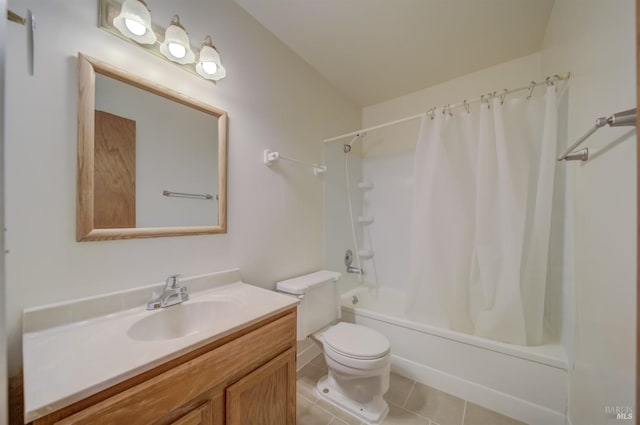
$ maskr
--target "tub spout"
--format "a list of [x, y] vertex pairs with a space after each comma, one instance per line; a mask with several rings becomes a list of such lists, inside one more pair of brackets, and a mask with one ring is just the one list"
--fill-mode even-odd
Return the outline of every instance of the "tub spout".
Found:
[[364, 274], [362, 269], [357, 267], [349, 266], [348, 265], [347, 270], [348, 273], [359, 274], [361, 275]]

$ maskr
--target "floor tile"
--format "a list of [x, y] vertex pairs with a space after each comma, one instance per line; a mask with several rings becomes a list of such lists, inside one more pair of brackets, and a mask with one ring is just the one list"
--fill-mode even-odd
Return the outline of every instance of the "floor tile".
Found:
[[328, 425], [335, 418], [331, 414], [322, 409], [311, 402], [302, 397], [297, 397], [296, 416], [296, 425]]
[[413, 413], [394, 405], [389, 405], [390, 410], [382, 425], [429, 425], [429, 420], [421, 417]]
[[[385, 397], [391, 410], [382, 425], [527, 425], [527, 424], [472, 403], [466, 402], [459, 398], [416, 382], [408, 378], [392, 373], [390, 377], [390, 387]], [[316, 391], [316, 382], [327, 373], [324, 358], [321, 354], [297, 373], [297, 425], [366, 425], [347, 413], [321, 398]]]
[[394, 404], [398, 406], [403, 407], [415, 382], [410, 379], [400, 375], [391, 372], [390, 379], [390, 385], [388, 390], [384, 397], [386, 401]]
[[525, 423], [503, 415], [493, 411], [472, 403], [467, 402], [464, 421], [464, 425], [526, 425]]
[[350, 414], [337, 407], [325, 400], [320, 397], [316, 403], [316, 404], [323, 409], [327, 411], [349, 425], [359, 425], [360, 421]]
[[308, 364], [299, 371], [297, 375], [297, 391], [306, 398], [314, 402], [319, 398], [316, 391], [316, 384], [319, 379], [327, 373], [311, 364]]
[[464, 400], [427, 386], [417, 382], [411, 391], [404, 407], [408, 410], [416, 413], [442, 425], [460, 425], [462, 422], [465, 402]]

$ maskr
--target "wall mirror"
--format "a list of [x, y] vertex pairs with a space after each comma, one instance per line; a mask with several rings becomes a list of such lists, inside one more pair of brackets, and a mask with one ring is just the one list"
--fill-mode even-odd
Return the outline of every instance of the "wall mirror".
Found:
[[224, 111], [80, 53], [78, 57], [79, 86], [78, 109], [78, 163], [76, 240], [83, 241], [226, 233], [227, 115]]

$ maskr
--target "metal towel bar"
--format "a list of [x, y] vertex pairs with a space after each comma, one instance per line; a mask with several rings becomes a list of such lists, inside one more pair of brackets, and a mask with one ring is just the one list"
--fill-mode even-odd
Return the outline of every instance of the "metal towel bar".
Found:
[[218, 195], [204, 194], [195, 194], [189, 193], [175, 192], [164, 190], [163, 191], [163, 195], [169, 197], [179, 197], [188, 198], [205, 199], [207, 200], [214, 199], [218, 200]]
[[558, 157], [557, 161], [568, 160], [577, 160], [586, 161], [589, 157], [589, 151], [587, 147], [578, 151], [574, 151], [575, 149], [599, 129], [607, 125], [611, 127], [626, 126], [636, 126], [636, 108], [632, 109], [616, 113], [607, 118], [603, 117], [597, 118], [594, 126], [586, 133], [568, 148], [562, 155]]

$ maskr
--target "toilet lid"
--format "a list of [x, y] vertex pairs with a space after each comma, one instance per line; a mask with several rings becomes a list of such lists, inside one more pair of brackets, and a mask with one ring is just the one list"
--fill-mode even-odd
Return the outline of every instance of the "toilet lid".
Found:
[[329, 346], [338, 352], [349, 357], [368, 359], [379, 358], [388, 353], [390, 346], [388, 339], [378, 332], [363, 326], [344, 322], [340, 322], [323, 333], [324, 339]]

